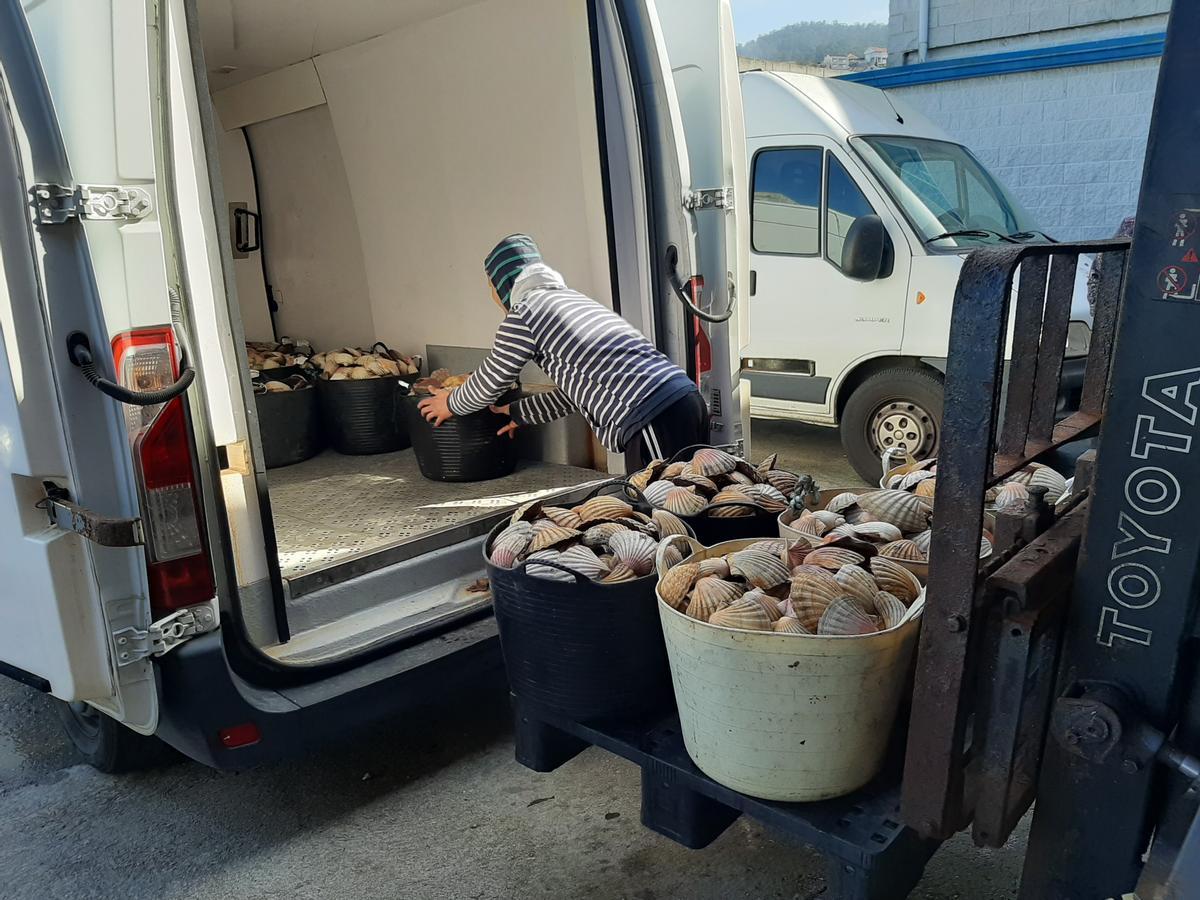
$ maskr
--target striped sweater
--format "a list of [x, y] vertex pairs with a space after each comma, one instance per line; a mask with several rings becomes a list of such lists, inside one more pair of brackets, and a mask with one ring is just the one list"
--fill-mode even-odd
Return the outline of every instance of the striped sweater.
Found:
[[626, 424], [637, 419], [640, 404], [661, 386], [686, 375], [625, 320], [592, 299], [566, 287], [561, 275], [542, 263], [525, 267], [512, 290], [511, 310], [498, 329], [491, 353], [467, 380], [448, 396], [450, 410], [459, 417], [484, 409], [509, 388], [527, 363], [534, 362], [556, 383], [558, 390], [528, 396], [510, 405], [510, 417], [520, 425], [542, 424], [579, 410], [608, 451], [622, 452], [627, 437]]

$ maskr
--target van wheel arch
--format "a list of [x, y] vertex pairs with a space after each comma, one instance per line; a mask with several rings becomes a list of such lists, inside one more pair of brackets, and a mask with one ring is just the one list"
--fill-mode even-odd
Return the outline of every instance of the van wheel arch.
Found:
[[944, 397], [944, 376], [940, 371], [915, 359], [891, 357], [869, 361], [850, 374], [839, 389], [837, 399], [837, 412], [843, 447], [851, 464], [862, 478], [872, 484], [877, 483], [881, 474], [880, 447], [900, 434], [898, 441], [918, 445], [917, 456], [935, 456], [939, 447]]

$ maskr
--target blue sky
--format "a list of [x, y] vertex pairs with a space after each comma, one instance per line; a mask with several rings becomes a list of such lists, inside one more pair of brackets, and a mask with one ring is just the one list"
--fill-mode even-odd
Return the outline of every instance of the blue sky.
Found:
[[747, 41], [764, 33], [794, 22], [808, 20], [824, 20], [851, 22], [886, 22], [888, 17], [888, 0], [784, 0], [731, 0], [738, 41]]

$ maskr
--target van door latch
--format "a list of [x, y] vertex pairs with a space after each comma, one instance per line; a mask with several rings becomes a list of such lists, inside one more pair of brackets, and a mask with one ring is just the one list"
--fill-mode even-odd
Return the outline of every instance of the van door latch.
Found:
[[734, 209], [734, 187], [723, 187], [712, 189], [704, 189], [692, 191], [685, 195], [684, 202], [685, 208], [691, 211], [707, 209]]
[[144, 545], [144, 532], [141, 518], [115, 518], [104, 516], [71, 502], [69, 493], [64, 488], [47, 481], [44, 485], [47, 495], [37, 506], [47, 512], [51, 526], [78, 534], [96, 544], [108, 547], [131, 547]]
[[125, 666], [153, 656], [162, 656], [190, 638], [215, 630], [219, 621], [213, 603], [181, 609], [153, 623], [145, 630], [133, 627], [124, 628], [113, 632], [117, 666]]
[[48, 183], [38, 183], [29, 188], [39, 224], [61, 224], [72, 218], [105, 221], [138, 220], [149, 214], [152, 208], [151, 196], [147, 190], [137, 187], [91, 184], [70, 186]]

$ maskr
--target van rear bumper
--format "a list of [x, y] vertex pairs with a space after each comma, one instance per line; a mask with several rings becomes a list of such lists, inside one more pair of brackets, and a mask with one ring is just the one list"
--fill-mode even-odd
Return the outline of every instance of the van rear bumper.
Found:
[[[188, 757], [219, 770], [242, 770], [311, 751], [374, 723], [437, 700], [464, 683], [490, 677], [503, 669], [495, 620], [489, 615], [329, 678], [301, 686], [266, 689], [250, 684], [231, 669], [219, 630], [193, 639], [159, 660], [161, 691], [159, 737]], [[236, 748], [226, 747], [219, 736], [223, 729], [252, 723], [261, 735], [255, 743]]]

